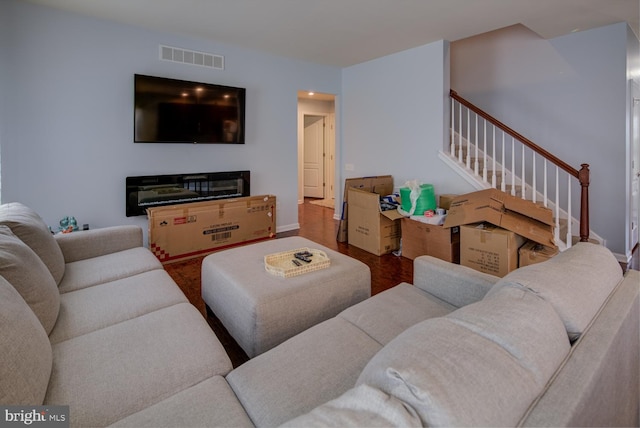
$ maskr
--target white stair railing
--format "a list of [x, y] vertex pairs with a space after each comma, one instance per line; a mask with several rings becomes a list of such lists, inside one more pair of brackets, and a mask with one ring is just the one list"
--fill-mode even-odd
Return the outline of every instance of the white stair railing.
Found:
[[[589, 224], [588, 201], [589, 169], [587, 164], [582, 164], [580, 170], [575, 169], [459, 96], [455, 91], [451, 91], [451, 142], [448, 149], [450, 158], [455, 161], [478, 181], [481, 188], [496, 188], [535, 203], [540, 203], [553, 210], [555, 219], [555, 241], [561, 249], [572, 247], [573, 235], [579, 235], [581, 241], [589, 241]], [[579, 219], [573, 219], [572, 214], [574, 205], [579, 208]], [[578, 199], [571, 195], [580, 195]], [[490, 174], [487, 168], [491, 165]]]

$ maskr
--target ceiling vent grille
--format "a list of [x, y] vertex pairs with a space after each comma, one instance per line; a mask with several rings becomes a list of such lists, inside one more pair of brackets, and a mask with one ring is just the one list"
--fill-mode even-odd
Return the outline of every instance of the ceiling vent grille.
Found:
[[224, 56], [178, 48], [162, 45], [160, 45], [160, 59], [163, 60], [181, 63], [201, 66], [220, 70], [224, 70]]

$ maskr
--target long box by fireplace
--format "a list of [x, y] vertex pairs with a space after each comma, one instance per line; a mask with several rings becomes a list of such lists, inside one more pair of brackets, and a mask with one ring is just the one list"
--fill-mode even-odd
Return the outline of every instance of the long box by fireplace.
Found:
[[208, 254], [218, 250], [275, 237], [276, 223], [276, 197], [272, 195], [261, 195], [224, 200], [189, 203], [180, 205], [151, 208], [147, 209], [149, 224], [149, 239], [150, 249], [163, 264], [184, 260]]

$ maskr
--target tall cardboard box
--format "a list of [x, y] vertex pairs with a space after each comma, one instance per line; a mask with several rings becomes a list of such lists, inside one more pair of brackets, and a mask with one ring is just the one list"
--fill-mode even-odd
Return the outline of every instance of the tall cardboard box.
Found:
[[380, 176], [375, 176], [351, 178], [346, 178], [343, 193], [342, 211], [336, 238], [338, 242], [348, 242], [348, 189], [354, 188], [380, 194], [378, 195], [387, 195], [393, 193], [393, 177], [390, 175], [384, 175]]
[[440, 225], [429, 224], [414, 220], [405, 217], [401, 219], [402, 255], [403, 256], [412, 260], [421, 255], [429, 255], [443, 260], [448, 262], [459, 263], [460, 257], [460, 227], [445, 228]]
[[559, 253], [558, 248], [550, 247], [545, 246], [532, 241], [527, 241], [519, 250], [519, 267], [522, 267], [542, 262], [550, 259]]
[[460, 226], [460, 264], [474, 269], [478, 271], [501, 277], [518, 268], [518, 250], [526, 242], [525, 238], [513, 232], [488, 223], [478, 223], [480, 224], [464, 225]]
[[348, 188], [349, 205], [348, 216], [348, 243], [376, 255], [383, 255], [399, 249], [400, 245], [401, 230], [400, 219], [404, 217], [396, 210], [381, 211], [380, 206], [380, 195], [375, 193], [355, 188]]
[[275, 237], [276, 223], [276, 198], [272, 195], [260, 195], [239, 198], [200, 202], [152, 208], [148, 209], [149, 233], [150, 249], [163, 264], [201, 256], [222, 249]]

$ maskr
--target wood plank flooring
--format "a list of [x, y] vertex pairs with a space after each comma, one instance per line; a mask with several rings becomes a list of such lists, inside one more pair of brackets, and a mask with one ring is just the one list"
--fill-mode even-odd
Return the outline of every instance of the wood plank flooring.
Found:
[[[278, 238], [289, 236], [301, 236], [344, 254], [348, 255], [361, 261], [370, 267], [372, 279], [372, 295], [381, 292], [402, 282], [412, 282], [413, 276], [413, 261], [406, 258], [390, 255], [377, 256], [355, 247], [336, 241], [338, 226], [338, 221], [333, 219], [334, 209], [311, 204], [306, 200], [304, 204], [299, 205], [299, 217], [300, 229], [278, 234]], [[181, 288], [191, 303], [199, 309], [225, 348], [235, 368], [247, 361], [248, 357], [226, 330], [215, 316], [207, 315], [205, 305], [201, 297], [201, 269], [202, 257], [165, 265], [165, 269]]]

